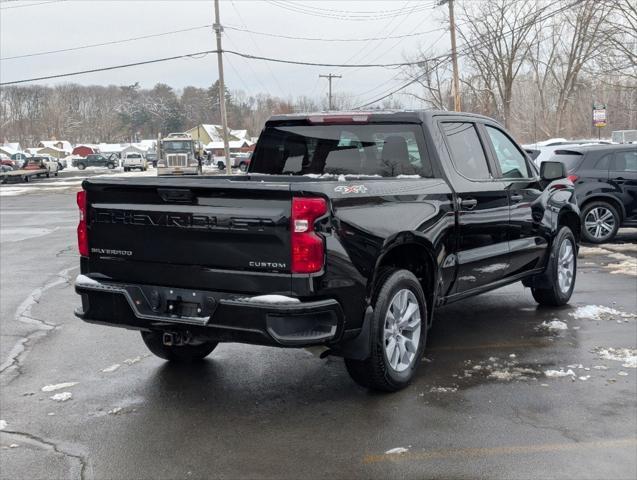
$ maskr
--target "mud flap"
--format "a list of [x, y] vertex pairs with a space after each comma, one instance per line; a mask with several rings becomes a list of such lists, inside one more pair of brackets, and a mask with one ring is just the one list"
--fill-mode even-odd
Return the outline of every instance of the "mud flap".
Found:
[[360, 332], [358, 336], [344, 342], [332, 350], [332, 353], [342, 357], [354, 360], [365, 360], [371, 355], [371, 330], [373, 310], [372, 306], [368, 306], [365, 312], [363, 324]]

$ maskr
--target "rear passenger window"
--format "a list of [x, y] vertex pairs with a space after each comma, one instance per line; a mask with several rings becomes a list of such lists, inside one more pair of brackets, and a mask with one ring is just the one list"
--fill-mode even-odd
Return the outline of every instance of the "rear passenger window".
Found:
[[605, 171], [609, 169], [610, 167], [610, 161], [612, 157], [612, 154], [608, 154], [606, 155], [605, 155], [601, 158], [595, 163], [594, 168], [596, 170], [601, 170]]
[[511, 140], [499, 129], [489, 126], [484, 126], [487, 132], [491, 141], [503, 178], [528, 178], [531, 176], [524, 156]]
[[626, 151], [624, 152], [619, 152], [615, 153], [614, 171], [624, 171], [637, 172], [637, 151]]
[[455, 168], [460, 174], [469, 179], [480, 180], [490, 179], [491, 177], [482, 145], [479, 138], [474, 124], [466, 122], [443, 122], [442, 127], [447, 138], [452, 162]]

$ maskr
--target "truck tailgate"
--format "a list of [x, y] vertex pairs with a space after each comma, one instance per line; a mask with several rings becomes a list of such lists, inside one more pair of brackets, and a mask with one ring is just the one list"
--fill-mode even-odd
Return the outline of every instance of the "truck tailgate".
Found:
[[90, 260], [92, 266], [99, 265], [107, 276], [108, 262], [121, 263], [123, 259], [143, 269], [146, 264], [150, 273], [164, 265], [168, 271], [171, 266], [192, 267], [193, 276], [201, 269], [290, 273], [290, 238], [289, 221], [291, 205], [290, 186], [284, 183], [244, 182], [224, 179], [202, 178], [181, 181], [173, 178], [146, 178], [133, 181], [127, 179], [125, 183], [117, 180], [85, 181], [83, 185], [87, 193]]

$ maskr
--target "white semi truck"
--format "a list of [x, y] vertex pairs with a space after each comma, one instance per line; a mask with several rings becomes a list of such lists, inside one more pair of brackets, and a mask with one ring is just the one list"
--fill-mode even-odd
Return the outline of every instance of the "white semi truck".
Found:
[[190, 135], [186, 133], [171, 133], [159, 142], [157, 148], [157, 172], [158, 176], [167, 175], [201, 175], [202, 171], [200, 159], [201, 152], [200, 143], [192, 139]]

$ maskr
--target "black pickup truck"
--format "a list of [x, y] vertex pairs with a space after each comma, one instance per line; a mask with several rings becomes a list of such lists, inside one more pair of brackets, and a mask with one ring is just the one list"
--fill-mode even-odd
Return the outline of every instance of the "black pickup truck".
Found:
[[78, 229], [81, 271], [74, 286], [82, 302], [75, 315], [88, 322], [140, 330], [144, 342], [154, 354], [171, 361], [193, 361], [207, 356], [221, 341], [286, 347], [324, 346], [323, 353], [344, 357], [347, 370], [356, 382], [374, 389], [393, 391], [407, 386], [420, 362], [435, 307], [522, 280], [541, 305], [563, 305], [570, 299], [575, 284], [580, 218], [573, 187], [561, 162], [544, 162], [540, 173], [526, 155], [497, 122], [478, 115], [431, 111], [389, 112], [276, 116], [268, 121], [260, 137], [247, 175], [85, 180], [77, 199], [81, 214]]

